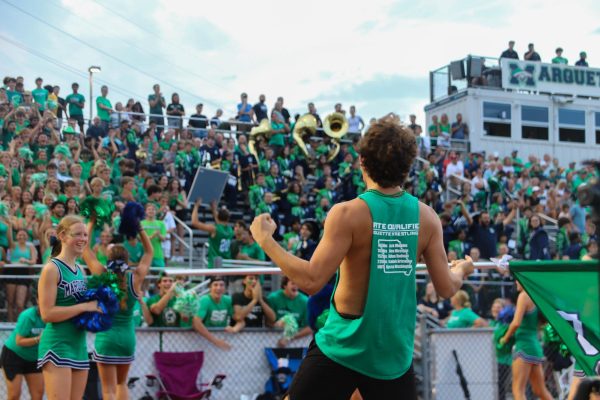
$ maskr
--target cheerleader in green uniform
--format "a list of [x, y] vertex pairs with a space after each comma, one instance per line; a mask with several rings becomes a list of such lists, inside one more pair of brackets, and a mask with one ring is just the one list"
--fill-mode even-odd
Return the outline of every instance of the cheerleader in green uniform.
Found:
[[[78, 329], [71, 319], [84, 312], [102, 312], [96, 301], [81, 303], [76, 303], [86, 291], [84, 270], [76, 262], [76, 258], [81, 257], [88, 244], [88, 233], [82, 219], [76, 216], [65, 216], [56, 227], [58, 241], [53, 245], [52, 259], [43, 267], [39, 283], [39, 307], [42, 320], [47, 324], [41, 337], [38, 352], [38, 367], [42, 369], [48, 399], [81, 399], [85, 389], [89, 366], [86, 341], [86, 331]], [[90, 266], [91, 271], [96, 274], [102, 272]]]
[[[141, 286], [149, 270], [153, 257], [153, 249], [150, 239], [144, 231], [140, 230], [138, 234], [144, 249], [144, 253], [135, 271], [129, 271], [128, 260], [128, 253], [125, 247], [121, 245], [109, 245], [107, 269], [117, 274], [119, 279], [119, 286], [123, 294], [119, 312], [115, 315], [111, 329], [96, 334], [95, 341], [95, 349], [91, 358], [97, 363], [102, 386], [103, 399], [128, 399], [127, 377], [130, 366], [134, 359], [136, 342], [133, 314], [137, 302], [142, 293]], [[84, 252], [84, 258], [87, 265], [92, 266], [96, 269], [105, 269], [92, 250]], [[89, 223], [89, 231], [93, 230], [93, 222]]]
[[543, 351], [540, 343], [538, 339], [538, 312], [537, 308], [523, 288], [517, 281], [517, 288], [520, 293], [517, 300], [514, 317], [506, 333], [500, 340], [501, 345], [507, 343], [514, 333], [515, 340], [515, 344], [513, 348], [512, 379], [512, 388], [514, 400], [526, 400], [526, 387], [528, 382], [530, 383], [534, 394], [542, 400], [550, 400], [553, 398], [545, 386], [544, 373], [542, 368], [543, 358]]

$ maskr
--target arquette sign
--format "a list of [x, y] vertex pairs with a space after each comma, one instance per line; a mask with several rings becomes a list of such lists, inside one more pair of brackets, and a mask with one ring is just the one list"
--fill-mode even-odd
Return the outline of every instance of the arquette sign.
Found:
[[557, 64], [548, 64], [537, 62], [532, 62], [509, 59], [501, 59], [502, 77], [502, 87], [506, 89], [520, 89], [560, 94], [565, 94], [596, 97], [600, 97], [600, 69], [572, 66]]

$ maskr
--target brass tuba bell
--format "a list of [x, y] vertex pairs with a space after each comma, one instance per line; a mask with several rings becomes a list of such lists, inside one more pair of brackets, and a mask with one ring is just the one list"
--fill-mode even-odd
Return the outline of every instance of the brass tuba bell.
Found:
[[332, 161], [337, 155], [340, 149], [340, 139], [346, 135], [348, 131], [349, 127], [348, 122], [346, 118], [342, 113], [335, 112], [328, 115], [324, 120], [323, 125], [323, 129], [326, 135], [332, 138], [332, 142], [335, 146], [330, 151], [327, 158], [328, 162]]
[[267, 140], [270, 138], [272, 131], [270, 120], [266, 119], [261, 120], [259, 125], [251, 129], [250, 134], [248, 146], [249, 148], [249, 152], [254, 155], [258, 161], [258, 153], [256, 149], [256, 142], [262, 140], [263, 138]]
[[317, 120], [312, 114], [308, 113], [299, 118], [294, 125], [293, 136], [294, 139], [306, 157], [310, 157], [306, 143], [310, 140], [310, 137], [315, 135], [317, 127]]

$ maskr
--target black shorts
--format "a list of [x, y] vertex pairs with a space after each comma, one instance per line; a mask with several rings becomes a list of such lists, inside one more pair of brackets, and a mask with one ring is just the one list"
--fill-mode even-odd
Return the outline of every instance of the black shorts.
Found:
[[27, 361], [5, 346], [3, 346], [1, 355], [0, 356], [0, 367], [4, 369], [5, 374], [8, 380], [12, 382], [16, 375], [26, 375], [34, 373], [42, 373], [41, 369], [37, 369], [37, 361]]
[[413, 400], [417, 399], [414, 373], [412, 365], [406, 373], [400, 377], [392, 380], [382, 380], [368, 377], [335, 362], [322, 353], [313, 339], [306, 356], [295, 375], [288, 394], [290, 400], [348, 400], [355, 390], [358, 388], [364, 400], [387, 400], [402, 399]]
[[69, 117], [77, 122], [77, 123], [80, 127], [84, 125], [84, 119], [83, 115], [72, 115]]
[[[29, 268], [25, 267], [5, 267], [3, 270], [3, 275], [16, 275], [25, 276], [30, 275]], [[12, 279], [5, 279], [3, 280], [5, 284], [12, 284], [17, 285], [28, 286], [33, 281], [29, 279], [21, 279], [16, 278]]]

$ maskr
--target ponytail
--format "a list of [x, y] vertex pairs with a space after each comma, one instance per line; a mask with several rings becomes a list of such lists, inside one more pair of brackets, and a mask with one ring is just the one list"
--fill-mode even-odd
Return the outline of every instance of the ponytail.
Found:
[[62, 249], [62, 244], [60, 240], [54, 236], [53, 235], [50, 239], [50, 245], [52, 249], [51, 252], [51, 257], [57, 257], [60, 253]]

